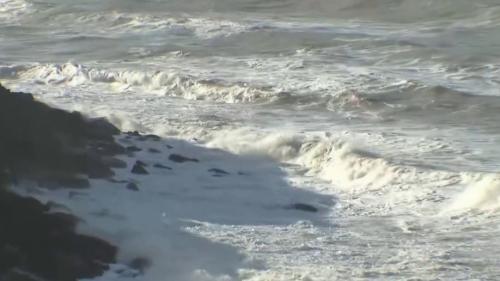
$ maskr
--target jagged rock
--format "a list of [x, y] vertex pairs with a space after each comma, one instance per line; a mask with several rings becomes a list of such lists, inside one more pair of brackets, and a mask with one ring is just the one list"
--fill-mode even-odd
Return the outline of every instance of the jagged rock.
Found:
[[308, 212], [318, 212], [318, 209], [315, 207], [311, 205], [302, 203], [295, 203], [290, 205], [289, 205], [285, 208], [289, 209], [293, 209]]
[[[83, 188], [89, 185], [87, 178], [105, 178], [114, 175], [111, 166], [124, 166], [111, 158], [126, 151], [114, 141], [114, 135], [119, 133], [118, 129], [103, 119], [89, 119], [76, 112], [68, 112], [50, 107], [35, 100], [31, 94], [14, 93], [0, 86], [0, 273], [0, 280], [23, 281], [39, 277], [50, 281], [72, 281], [99, 276], [108, 269], [108, 265], [115, 262], [117, 248], [102, 240], [85, 235], [77, 234], [75, 230], [77, 219], [71, 215], [54, 212], [49, 205], [40, 203], [32, 198], [24, 198], [16, 194], [5, 191], [2, 186], [14, 180], [33, 180], [49, 187], [57, 186], [62, 187]], [[68, 196], [73, 197], [79, 194], [70, 192]]]
[[[105, 241], [85, 235], [77, 234], [75, 230], [77, 219], [71, 215], [51, 212], [49, 206], [40, 203], [32, 198], [22, 198], [15, 194], [4, 191], [0, 193], [0, 220], [2, 225], [0, 239], [0, 274], [10, 272], [14, 269], [40, 277], [46, 280], [61, 281], [74, 281], [84, 278], [91, 278], [102, 275], [109, 268], [107, 264], [114, 263], [117, 249]], [[14, 275], [6, 275], [13, 280], [31, 280], [29, 279], [12, 279]], [[0, 280], [8, 280], [4, 275]]]
[[159, 163], [157, 163], [153, 165], [153, 167], [161, 169], [172, 170], [172, 168]]
[[174, 162], [180, 163], [187, 162], [199, 162], [199, 160], [194, 158], [190, 158], [177, 154], [170, 154], [168, 159]]
[[133, 167], [131, 171], [131, 173], [143, 175], [149, 174], [147, 170], [144, 167], [143, 163], [137, 160]]
[[0, 139], [0, 171], [4, 171], [7, 167], [19, 177], [39, 180], [40, 175], [48, 175], [52, 173], [63, 174], [86, 174], [91, 177], [96, 178], [108, 177], [113, 174], [109, 166], [103, 162], [103, 155], [110, 156], [123, 153], [124, 149], [114, 141], [113, 135], [119, 133], [118, 129], [103, 119], [88, 119], [76, 112], [68, 112], [50, 107], [35, 100], [31, 94], [11, 92], [0, 85], [0, 131], [3, 135]]

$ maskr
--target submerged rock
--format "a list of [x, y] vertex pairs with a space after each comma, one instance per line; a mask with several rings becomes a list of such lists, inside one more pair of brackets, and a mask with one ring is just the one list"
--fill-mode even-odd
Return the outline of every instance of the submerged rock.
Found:
[[162, 138], [157, 135], [151, 134], [147, 134], [149, 135], [145, 135], [141, 136], [146, 140], [153, 141], [160, 141], [161, 139]]
[[149, 259], [141, 257], [140, 257], [132, 260], [129, 264], [130, 267], [138, 271], [142, 274], [147, 268], [151, 266], [152, 263], [151, 262]]
[[216, 174], [225, 175], [229, 175], [230, 173], [224, 170], [216, 168], [211, 168], [213, 169], [209, 169], [208, 171], [213, 173]]
[[129, 146], [127, 147], [126, 148], [127, 152], [138, 152], [142, 151], [142, 149], [136, 146]]
[[293, 209], [308, 212], [318, 212], [318, 209], [315, 207], [311, 205], [302, 203], [296, 203], [286, 206], [286, 209]]
[[149, 173], [145, 168], [144, 169], [145, 165], [144, 163], [140, 161], [136, 161], [136, 162], [133, 167], [131, 171], [131, 173], [143, 175], [149, 174]]
[[114, 178], [111, 178], [107, 180], [112, 183], [127, 183], [130, 181], [124, 180], [118, 180]]
[[187, 162], [199, 162], [199, 160], [198, 159], [186, 157], [178, 154], [170, 154], [168, 159], [174, 162], [180, 163]]
[[157, 153], [155, 154], [160, 153], [161, 153], [161, 151], [157, 149], [153, 148], [149, 148], [148, 151], [150, 153]]
[[138, 185], [137, 184], [133, 182], [129, 182], [126, 186], [127, 189], [134, 191], [139, 191]]
[[172, 169], [172, 168], [159, 163], [157, 163], [152, 166], [159, 169], [173, 170]]

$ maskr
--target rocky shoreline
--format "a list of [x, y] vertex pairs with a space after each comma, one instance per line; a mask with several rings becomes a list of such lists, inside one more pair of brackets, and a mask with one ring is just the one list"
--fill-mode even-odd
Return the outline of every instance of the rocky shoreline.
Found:
[[246, 266], [245, 259], [237, 249], [190, 233], [185, 229], [204, 221], [225, 225], [232, 225], [289, 224], [301, 219], [313, 219], [321, 210], [321, 202], [330, 202], [330, 198], [290, 186], [284, 179], [283, 171], [266, 159], [236, 155], [221, 150], [211, 149], [181, 140], [165, 139], [155, 135], [144, 135], [137, 132], [122, 132], [104, 119], [90, 119], [78, 113], [52, 108], [35, 100], [31, 94], [11, 92], [0, 85], [0, 281], [57, 281], [96, 280], [162, 280], [167, 271], [172, 280], [207, 280], [196, 277], [201, 272], [237, 278], [236, 269]]
[[33, 280], [70, 281], [102, 275], [116, 259], [117, 249], [114, 245], [100, 239], [76, 233], [75, 229], [78, 219], [74, 216], [58, 212], [49, 204], [43, 204], [33, 198], [23, 197], [12, 192], [20, 182], [34, 182], [43, 188], [72, 188], [79, 189], [89, 187], [89, 178], [108, 178], [113, 176], [113, 167], [122, 167], [125, 163], [113, 157], [126, 152], [125, 148], [115, 142], [113, 136], [119, 133], [118, 129], [103, 119], [88, 119], [76, 112], [68, 112], [50, 107], [35, 100], [31, 94], [11, 92], [0, 85], [0, 225], [0, 281]]

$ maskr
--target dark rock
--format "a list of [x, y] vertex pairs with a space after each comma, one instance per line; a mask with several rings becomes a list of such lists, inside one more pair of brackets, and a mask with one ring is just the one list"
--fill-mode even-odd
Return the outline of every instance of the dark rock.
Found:
[[166, 147], [169, 149], [173, 149], [174, 147], [170, 145], [167, 144]]
[[108, 178], [114, 176], [115, 173], [112, 171], [111, 166], [107, 165], [103, 159], [99, 155], [91, 153], [92, 154], [86, 154], [80, 155], [76, 158], [80, 161], [78, 164], [80, 170], [91, 178]]
[[172, 170], [172, 168], [159, 163], [155, 163], [153, 167], [161, 169]]
[[75, 176], [63, 175], [56, 177], [54, 175], [50, 176], [50, 177], [38, 180], [38, 186], [50, 189], [62, 188], [66, 188], [81, 189], [90, 187], [90, 183], [88, 179]]
[[149, 259], [141, 257], [140, 257], [132, 260], [129, 264], [130, 267], [134, 269], [135, 269], [141, 273], [144, 273], [145, 270], [152, 265], [151, 261]]
[[104, 164], [114, 168], [125, 168], [127, 167], [127, 163], [125, 161], [112, 157], [103, 157], [102, 160]]
[[213, 168], [208, 170], [209, 172], [214, 173], [214, 175], [222, 176], [223, 175], [227, 175], [231, 174], [229, 173], [228, 172], [221, 169], [215, 168]]
[[133, 167], [131, 171], [131, 173], [143, 175], [149, 174], [147, 170], [144, 167], [144, 166], [139, 163], [136, 162]]
[[286, 209], [293, 209], [308, 212], [318, 212], [318, 209], [315, 207], [311, 205], [302, 203], [296, 203], [286, 206]]
[[170, 154], [168, 159], [174, 162], [180, 163], [187, 162], [199, 162], [199, 160], [194, 158], [190, 158], [177, 154]]
[[158, 136], [153, 134], [150, 134], [142, 136], [147, 140], [152, 141], [160, 141], [161, 139], [162, 138]]
[[137, 152], [142, 151], [142, 149], [137, 147], [138, 146], [130, 146], [126, 147], [127, 152]]
[[149, 148], [148, 151], [148, 152], [153, 153], [161, 153], [161, 151], [157, 149], [153, 148]]
[[114, 183], [127, 183], [130, 181], [124, 180], [119, 180], [112, 178], [108, 179], [109, 182]]
[[127, 189], [134, 191], [139, 191], [138, 185], [137, 184], [133, 182], [129, 182], [126, 186]]
[[137, 131], [128, 131], [130, 132], [125, 132], [125, 134], [129, 136], [132, 136], [137, 137], [142, 135]]
[[92, 149], [93, 150], [101, 155], [114, 156], [114, 155], [123, 154], [127, 151], [126, 150], [123, 146], [113, 142], [109, 142], [99, 141], [97, 142], [89, 144]]
[[68, 194], [68, 198], [72, 199], [73, 198], [80, 196], [84, 196], [87, 194], [83, 193], [74, 191], [70, 191]]
[[103, 119], [89, 119], [76, 112], [68, 112], [50, 107], [35, 100], [32, 95], [23, 93], [14, 93], [0, 86], [0, 131], [3, 135], [0, 139], [0, 171], [4, 171], [7, 167], [20, 177], [29, 178], [54, 172], [72, 174], [83, 173], [93, 177], [106, 177], [112, 174], [111, 170], [102, 163], [102, 155], [115, 155], [123, 152], [123, 148], [114, 141], [113, 135], [118, 134], [118, 129]]
[[144, 162], [140, 160], [137, 160], [136, 163], [136, 165], [141, 165], [139, 166], [147, 167], [148, 165]]
[[3, 275], [0, 274], [0, 280], [5, 281], [42, 281], [41, 279], [28, 273], [22, 272], [18, 270], [11, 270], [9, 271]]
[[[68, 112], [50, 107], [36, 100], [29, 94], [11, 92], [0, 86], [0, 273], [0, 280], [19, 281], [41, 278], [46, 281], [73, 281], [100, 276], [109, 268], [108, 264], [115, 263], [116, 247], [100, 239], [75, 233], [77, 218], [67, 214], [57, 213], [47, 204], [43, 204], [32, 198], [27, 198], [5, 191], [4, 186], [15, 178], [33, 180], [49, 187], [62, 187], [83, 188], [89, 185], [88, 178], [108, 178], [114, 175], [111, 166], [124, 166], [112, 157], [124, 153], [125, 149], [114, 141], [114, 135], [119, 133], [118, 129], [103, 119], [89, 119], [76, 112]], [[70, 192], [68, 196], [72, 197], [79, 194]]]
[[12, 271], [15, 267], [17, 273], [28, 272], [33, 275], [47, 280], [62, 281], [75, 281], [82, 278], [91, 278], [102, 275], [108, 268], [107, 264], [114, 263], [117, 249], [105, 241], [85, 235], [77, 234], [75, 230], [77, 219], [71, 215], [50, 212], [50, 207], [30, 198], [23, 198], [9, 192], [0, 192], [0, 219], [2, 226], [0, 233], [0, 270], [1, 280], [37, 280], [29, 275], [16, 273]]

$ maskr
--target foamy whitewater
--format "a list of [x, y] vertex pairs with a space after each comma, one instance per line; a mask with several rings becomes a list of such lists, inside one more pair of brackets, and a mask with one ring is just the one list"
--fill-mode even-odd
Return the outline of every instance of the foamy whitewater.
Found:
[[[156, 171], [148, 176], [134, 176], [120, 169], [117, 176], [140, 183], [141, 192], [127, 192], [106, 181], [94, 180], [91, 188], [71, 197], [65, 190], [45, 190], [29, 185], [22, 191], [41, 200], [58, 202], [83, 219], [79, 230], [109, 240], [120, 247], [119, 263], [96, 281], [279, 280], [500, 280], [500, 2], [492, 0], [111, 0], [70, 1], [66, 0], [0, 0], [0, 82], [13, 90], [32, 92], [39, 100], [64, 109], [78, 110], [92, 116], [104, 116], [121, 129], [158, 134], [164, 139], [160, 142], [131, 144], [175, 152], [199, 159], [199, 163], [176, 164], [172, 170]], [[144, 273], [125, 267], [128, 259], [139, 256], [151, 259], [151, 265]], [[166, 155], [141, 152], [136, 156], [149, 164], [166, 160]], [[318, 210], [317, 214], [285, 207], [295, 203], [313, 204]], [[208, 172], [216, 168], [228, 172], [222, 176]], [[117, 139], [130, 146], [131, 140]]]

